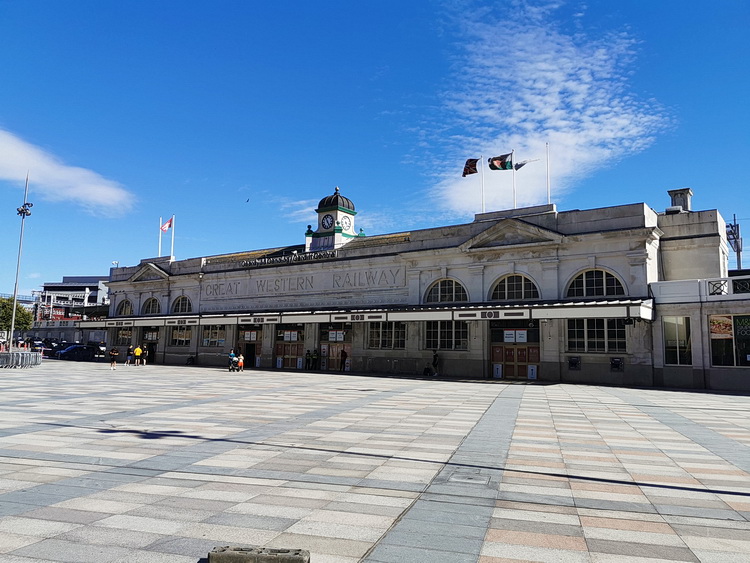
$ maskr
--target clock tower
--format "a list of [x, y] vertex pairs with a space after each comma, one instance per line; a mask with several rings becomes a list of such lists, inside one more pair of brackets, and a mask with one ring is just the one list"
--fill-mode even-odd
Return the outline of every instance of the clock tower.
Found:
[[316, 210], [318, 217], [318, 223], [317, 230], [313, 232], [310, 224], [306, 233], [306, 252], [325, 250], [336, 250], [354, 238], [364, 235], [355, 233], [354, 228], [354, 217], [357, 213], [351, 200], [341, 195], [338, 187], [336, 187], [333, 195], [325, 197], [320, 201]]

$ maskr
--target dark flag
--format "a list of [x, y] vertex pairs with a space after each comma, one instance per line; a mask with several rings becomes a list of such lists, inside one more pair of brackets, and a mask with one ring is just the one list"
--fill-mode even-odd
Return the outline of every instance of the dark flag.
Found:
[[465, 177], [471, 174], [475, 174], [478, 172], [477, 165], [479, 159], [467, 159], [464, 167], [462, 176]]
[[514, 164], [514, 168], [515, 170], [519, 170], [521, 168], [525, 165], [532, 162], [538, 161], [540, 159], [528, 159], [516, 163]]
[[513, 168], [512, 161], [512, 153], [508, 153], [500, 156], [492, 157], [488, 159], [489, 165], [490, 170], [510, 170]]

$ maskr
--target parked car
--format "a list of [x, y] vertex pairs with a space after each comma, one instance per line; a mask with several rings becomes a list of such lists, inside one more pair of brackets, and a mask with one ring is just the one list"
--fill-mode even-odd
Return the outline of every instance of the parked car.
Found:
[[107, 346], [105, 342], [97, 341], [90, 341], [86, 344], [91, 347], [95, 350], [96, 356], [101, 357], [105, 357], [108, 350]]
[[90, 361], [94, 359], [96, 355], [96, 349], [90, 346], [84, 345], [71, 345], [64, 349], [56, 352], [56, 357], [61, 360], [86, 361]]

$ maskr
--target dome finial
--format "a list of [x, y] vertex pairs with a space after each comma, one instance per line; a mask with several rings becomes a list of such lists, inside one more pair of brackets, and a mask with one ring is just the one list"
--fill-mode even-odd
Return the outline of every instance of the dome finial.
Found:
[[338, 186], [335, 187], [335, 193], [334, 191], [335, 195], [337, 192], [338, 194], [340, 190]]

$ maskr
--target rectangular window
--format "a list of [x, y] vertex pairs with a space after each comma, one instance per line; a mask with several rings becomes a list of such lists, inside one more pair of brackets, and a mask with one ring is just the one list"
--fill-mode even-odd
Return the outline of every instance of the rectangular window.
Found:
[[173, 346], [189, 346], [192, 338], [192, 327], [184, 326], [178, 326], [172, 328], [171, 334], [170, 345]]
[[368, 348], [373, 349], [404, 349], [406, 340], [406, 324], [402, 322], [370, 322], [368, 325]]
[[569, 319], [567, 323], [567, 352], [580, 352], [601, 353], [626, 352], [626, 333], [623, 319]]
[[202, 334], [202, 346], [207, 347], [220, 347], [224, 346], [226, 330], [224, 325], [207, 325], [203, 327]]
[[132, 340], [132, 327], [121, 327], [116, 329], [115, 340], [115, 344], [119, 346], [126, 346], [131, 344]]
[[668, 365], [692, 365], [690, 325], [690, 317], [663, 317], [662, 321], [663, 331], [664, 353], [664, 363]]
[[468, 324], [464, 321], [427, 321], [425, 328], [425, 348], [434, 350], [438, 349], [447, 350], [468, 350]]
[[709, 320], [709, 326], [712, 362], [712, 366], [750, 366], [750, 316], [740, 315], [710, 315]]

